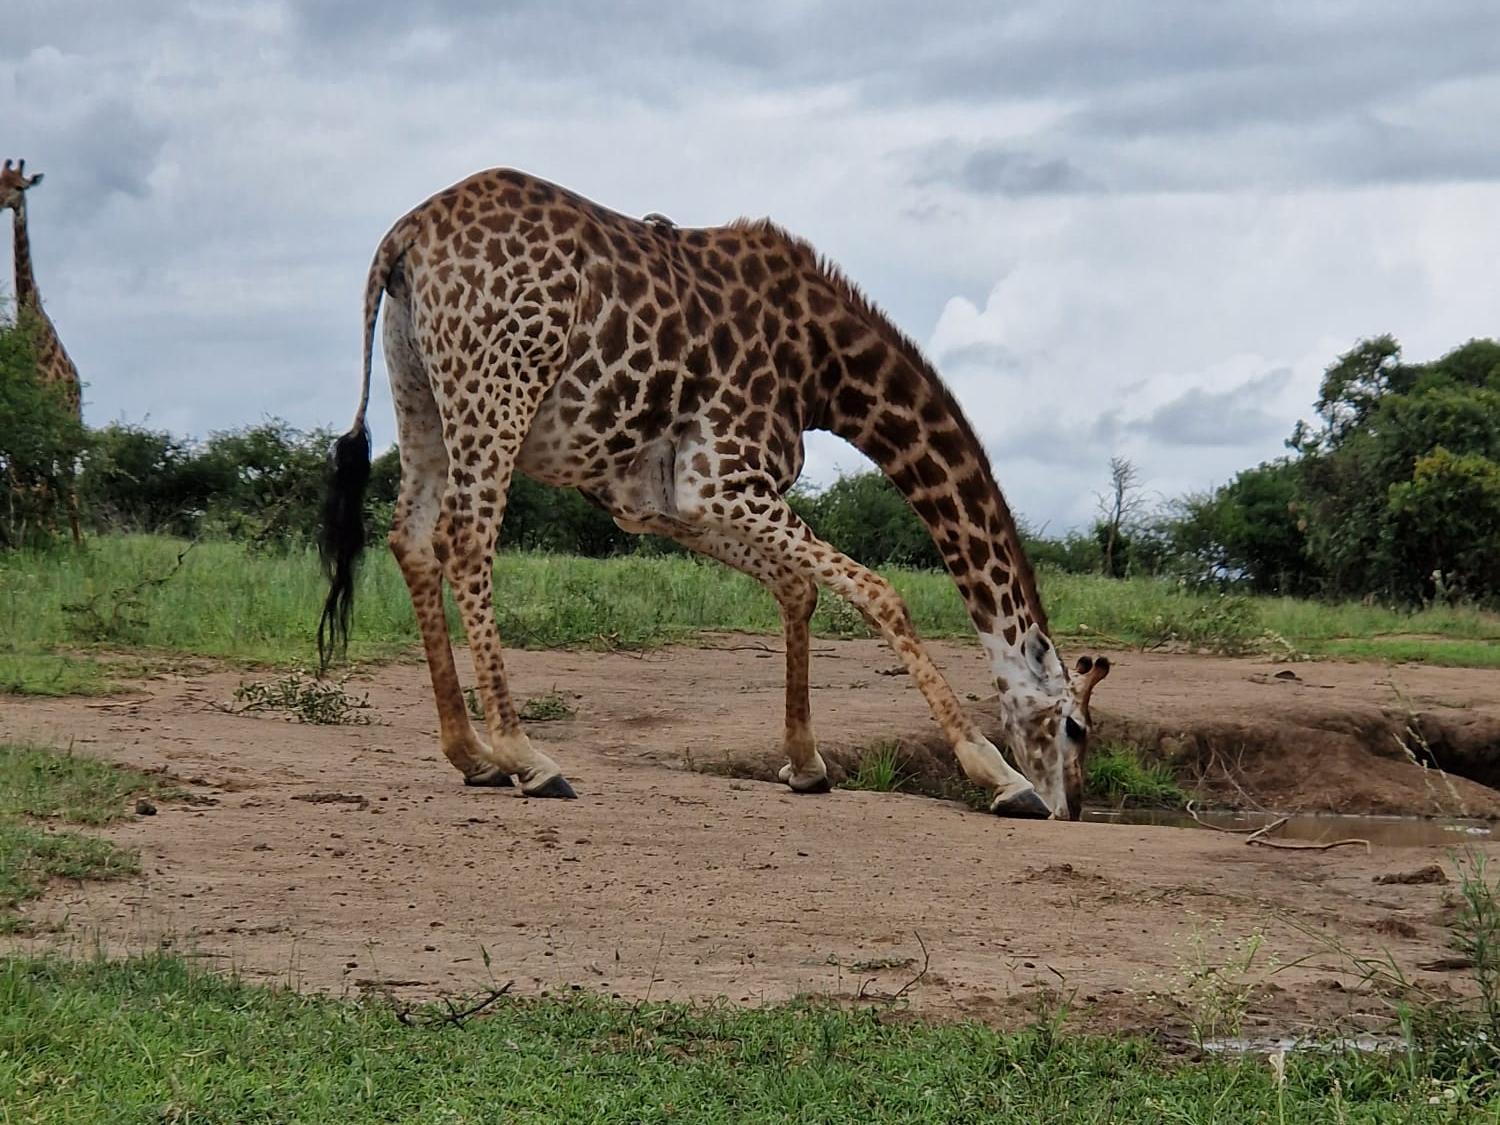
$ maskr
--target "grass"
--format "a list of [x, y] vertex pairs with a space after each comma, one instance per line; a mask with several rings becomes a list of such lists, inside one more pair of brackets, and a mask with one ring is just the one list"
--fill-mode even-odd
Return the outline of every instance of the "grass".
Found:
[[894, 792], [902, 789], [909, 776], [908, 762], [899, 742], [890, 741], [876, 744], [864, 752], [857, 767], [844, 783], [844, 788], [877, 792]]
[[53, 828], [50, 822], [92, 826], [108, 825], [129, 815], [132, 796], [164, 793], [160, 779], [135, 771], [55, 751], [26, 746], [0, 745], [0, 933], [24, 929], [24, 921], [15, 911], [22, 902], [39, 897], [50, 878], [89, 879], [115, 878], [138, 873], [136, 853], [95, 837]]
[[[1129, 743], [1103, 743], [1092, 751], [1087, 762], [1085, 785], [1087, 799], [1119, 806], [1181, 808], [1188, 799], [1167, 765], [1145, 760], [1137, 748]], [[878, 792], [901, 792], [962, 802], [979, 811], [987, 811], [994, 794], [959, 775], [933, 776], [931, 770], [919, 770], [899, 741], [882, 741], [865, 748], [857, 763], [842, 784], [842, 788]]]
[[[306, 665], [315, 659], [315, 627], [325, 590], [314, 550], [268, 553], [233, 542], [202, 542], [179, 561], [184, 544], [160, 536], [121, 536], [90, 541], [85, 548], [0, 554], [0, 690], [52, 693], [105, 690], [110, 671], [90, 656], [98, 651], [128, 649], [146, 662], [186, 655], [281, 667]], [[1456, 607], [1409, 613], [1354, 604], [1333, 605], [1278, 598], [1224, 598], [1194, 593], [1163, 581], [1043, 573], [1040, 581], [1055, 633], [1078, 644], [1184, 644], [1222, 651], [1267, 650], [1378, 660], [1397, 659], [1500, 668], [1500, 615]], [[695, 558], [632, 556], [603, 560], [511, 553], [496, 562], [499, 621], [505, 643], [518, 647], [646, 648], [721, 629], [775, 635], [781, 626], [771, 597], [748, 578]], [[404, 584], [388, 552], [375, 548], [360, 571], [350, 658], [375, 661], [416, 650], [416, 628]], [[885, 572], [905, 598], [920, 632], [930, 637], [970, 637], [971, 627], [951, 580], [939, 573], [895, 570]], [[825, 595], [812, 622], [818, 636], [864, 636], [863, 620], [837, 600]], [[451, 631], [461, 637], [457, 616], [449, 609]]]
[[1145, 761], [1135, 747], [1127, 743], [1105, 743], [1092, 749], [1087, 761], [1085, 787], [1088, 798], [1118, 806], [1179, 808], [1185, 804], [1187, 798], [1169, 767], [1159, 762]]
[[215, 977], [176, 958], [156, 955], [123, 961], [0, 960], [0, 1119], [38, 1123], [102, 1121], [367, 1122], [570, 1122], [1205, 1121], [1455, 1121], [1494, 1107], [1493, 1082], [1453, 1081], [1424, 1067], [1422, 1058], [1300, 1053], [1286, 1059], [1283, 1085], [1260, 1058], [1211, 1056], [1183, 1063], [1141, 1039], [1068, 1034], [1056, 1017], [1019, 1032], [1003, 1033], [969, 1022], [938, 1025], [805, 1004], [759, 1009], [626, 1004], [584, 996], [503, 1002], [458, 1028], [406, 1026], [385, 1003], [304, 995]]

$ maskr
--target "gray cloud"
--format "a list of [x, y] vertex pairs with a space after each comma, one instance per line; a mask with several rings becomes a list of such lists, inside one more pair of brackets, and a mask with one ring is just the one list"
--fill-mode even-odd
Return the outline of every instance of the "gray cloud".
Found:
[[1019, 196], [1061, 194], [1097, 190], [1099, 185], [1083, 173], [1069, 159], [1061, 157], [1041, 158], [1025, 152], [1008, 151], [1002, 148], [980, 148], [968, 154], [951, 177], [964, 190], [981, 194], [995, 194], [1014, 197]]
[[1141, 435], [1163, 445], [1178, 446], [1247, 446], [1289, 431], [1285, 417], [1265, 409], [1263, 404], [1281, 393], [1291, 382], [1292, 372], [1284, 367], [1264, 373], [1237, 387], [1222, 391], [1200, 387], [1191, 388], [1142, 419], [1126, 422], [1119, 429]]
[[964, 367], [978, 368], [996, 372], [1016, 371], [1022, 365], [1013, 350], [1000, 343], [991, 341], [976, 341], [971, 343], [945, 349], [937, 355], [937, 360], [945, 367], [957, 368]]

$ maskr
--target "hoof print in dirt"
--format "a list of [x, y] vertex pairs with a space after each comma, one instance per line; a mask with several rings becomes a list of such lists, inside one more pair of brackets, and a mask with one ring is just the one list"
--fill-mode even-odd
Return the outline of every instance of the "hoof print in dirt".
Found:
[[996, 800], [989, 809], [994, 815], [1010, 818], [1041, 819], [1051, 818], [1051, 811], [1035, 790], [1027, 790], [1007, 800]]
[[472, 787], [513, 787], [513, 782], [509, 774], [497, 767], [491, 767], [464, 777], [464, 785]]
[[793, 793], [801, 795], [824, 794], [831, 792], [832, 786], [829, 777], [825, 776], [810, 784], [803, 787], [788, 783]]
[[577, 795], [568, 782], [560, 774], [549, 779], [537, 788], [529, 790], [523, 789], [524, 796], [534, 798], [550, 798], [575, 799]]

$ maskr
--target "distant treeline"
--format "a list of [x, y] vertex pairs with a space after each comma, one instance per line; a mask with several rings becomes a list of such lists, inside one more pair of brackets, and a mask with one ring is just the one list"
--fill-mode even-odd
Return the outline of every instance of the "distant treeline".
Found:
[[[1475, 340], [1430, 363], [1407, 364], [1393, 338], [1362, 341], [1327, 369], [1313, 426], [1298, 425], [1284, 457], [1241, 472], [1225, 486], [1147, 511], [1133, 466], [1116, 459], [1100, 482], [1100, 517], [1088, 531], [1049, 538], [1021, 529], [1027, 551], [1039, 566], [1080, 573], [1159, 575], [1190, 583], [1285, 594], [1372, 598], [1398, 604], [1460, 599], [1500, 604], [1500, 342]], [[271, 550], [315, 539], [331, 434], [269, 421], [193, 441], [146, 427], [116, 424], [89, 432], [73, 423], [57, 397], [36, 386], [26, 325], [0, 325], [0, 478], [7, 495], [0, 517], [0, 548], [47, 542], [66, 524], [63, 500], [72, 481], [88, 532], [134, 531], [244, 539]], [[925, 529], [886, 477], [872, 472], [844, 477], [823, 490], [796, 490], [791, 504], [817, 533], [867, 564], [938, 568], [942, 564]], [[679, 550], [670, 542], [628, 534], [575, 491], [548, 488], [518, 474], [512, 485], [502, 533], [502, 546], [593, 556]], [[370, 532], [377, 540], [387, 529], [399, 484], [399, 458], [393, 448], [375, 459], [369, 495]]]

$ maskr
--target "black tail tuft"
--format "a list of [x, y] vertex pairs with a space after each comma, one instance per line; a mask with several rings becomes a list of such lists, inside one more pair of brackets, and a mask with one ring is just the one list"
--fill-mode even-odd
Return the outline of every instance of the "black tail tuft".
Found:
[[365, 546], [364, 497], [371, 470], [371, 448], [368, 430], [361, 421], [354, 430], [339, 438], [333, 448], [319, 540], [320, 552], [330, 587], [319, 624], [317, 638], [321, 670], [326, 668], [334, 648], [346, 649], [351, 620], [356, 565]]

